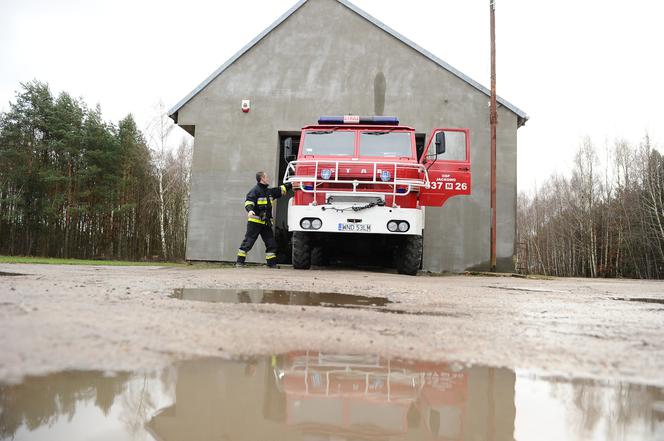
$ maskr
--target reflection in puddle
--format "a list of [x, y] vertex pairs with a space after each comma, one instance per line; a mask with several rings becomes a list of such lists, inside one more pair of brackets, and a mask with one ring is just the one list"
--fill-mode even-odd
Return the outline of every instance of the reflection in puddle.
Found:
[[17, 386], [0, 386], [0, 439], [32, 440], [43, 439], [173, 440], [358, 440], [558, 440], [618, 439], [655, 440], [664, 437], [664, 389], [612, 382], [576, 381], [538, 378], [504, 369], [388, 359], [369, 355], [336, 355], [302, 351], [238, 361], [207, 359], [182, 362], [160, 372], [151, 374], [126, 373], [110, 376], [94, 372], [71, 372], [30, 379]]
[[233, 289], [184, 288], [176, 289], [170, 297], [181, 300], [198, 301], [217, 303], [242, 303], [317, 306], [335, 308], [344, 308], [369, 310], [377, 312], [408, 315], [450, 317], [468, 316], [468, 313], [437, 311], [428, 311], [397, 309], [387, 306], [397, 304], [384, 297], [365, 296], [335, 293], [296, 291], [265, 290], [259, 289], [251, 290]]
[[219, 303], [247, 303], [315, 306], [338, 307], [381, 307], [393, 303], [384, 297], [373, 297], [345, 294], [298, 291], [264, 290], [258, 289], [252, 290], [224, 289], [186, 288], [184, 289], [176, 289], [171, 297], [183, 300], [201, 301]]
[[43, 377], [28, 378], [23, 384], [11, 386], [0, 385], [0, 440], [130, 440], [155, 440], [145, 430], [145, 424], [157, 410], [173, 402], [175, 397], [176, 369], [172, 367], [152, 374], [119, 373], [115, 375], [105, 375], [100, 372], [75, 371], [63, 372]]
[[267, 290], [257, 289], [253, 290], [231, 289], [187, 288], [176, 289], [170, 297], [181, 300], [199, 301], [217, 303], [245, 303], [314, 306], [370, 310], [376, 312], [408, 315], [446, 317], [455, 317], [468, 316], [467, 313], [456, 312], [408, 310], [386, 307], [391, 304], [399, 304], [384, 297], [363, 296], [347, 294], [318, 292]]

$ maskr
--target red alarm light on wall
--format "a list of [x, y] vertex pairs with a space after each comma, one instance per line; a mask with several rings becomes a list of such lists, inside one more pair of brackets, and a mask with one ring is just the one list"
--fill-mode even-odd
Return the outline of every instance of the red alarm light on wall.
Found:
[[250, 110], [250, 100], [242, 100], [241, 109], [243, 113], [248, 113]]

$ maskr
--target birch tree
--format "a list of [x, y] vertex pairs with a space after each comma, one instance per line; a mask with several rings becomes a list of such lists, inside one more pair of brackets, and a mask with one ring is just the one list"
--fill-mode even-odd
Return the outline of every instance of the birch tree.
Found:
[[158, 214], [161, 246], [163, 258], [168, 260], [168, 250], [166, 240], [166, 215], [165, 194], [167, 187], [164, 181], [169, 150], [168, 144], [169, 138], [173, 128], [173, 123], [166, 113], [165, 107], [163, 103], [159, 102], [156, 108], [157, 113], [147, 130], [150, 140], [153, 162], [157, 179], [156, 195], [158, 200], [159, 207]]

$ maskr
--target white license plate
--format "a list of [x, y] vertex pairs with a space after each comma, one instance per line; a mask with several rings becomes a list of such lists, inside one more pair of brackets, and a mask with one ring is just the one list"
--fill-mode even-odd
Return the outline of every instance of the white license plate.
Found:
[[343, 232], [371, 232], [371, 224], [353, 223], [338, 223], [338, 231]]

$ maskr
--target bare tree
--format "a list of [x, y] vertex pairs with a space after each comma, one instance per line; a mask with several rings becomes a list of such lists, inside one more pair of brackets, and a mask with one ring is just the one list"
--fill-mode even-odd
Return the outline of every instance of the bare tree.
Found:
[[155, 193], [159, 207], [158, 212], [159, 228], [162, 252], [164, 259], [169, 259], [172, 255], [184, 256], [188, 215], [188, 207], [190, 183], [190, 175], [192, 155], [192, 145], [190, 141], [179, 137], [173, 130], [175, 126], [172, 120], [168, 117], [163, 103], [159, 102], [156, 108], [156, 113], [147, 130], [157, 182]]
[[563, 276], [664, 278], [664, 159], [647, 136], [637, 148], [622, 140], [616, 140], [611, 151], [607, 145], [602, 163], [591, 140], [586, 137], [580, 145], [570, 177], [552, 176], [531, 197], [521, 193], [518, 200], [517, 231], [520, 248], [528, 251], [519, 253], [519, 270], [524, 271]]
[[157, 179], [157, 187], [156, 191], [159, 207], [159, 225], [162, 253], [164, 259], [167, 260], [169, 255], [166, 240], [166, 232], [165, 223], [166, 219], [165, 196], [167, 189], [164, 183], [164, 176], [166, 173], [166, 168], [169, 150], [168, 141], [174, 125], [166, 113], [165, 106], [161, 100], [156, 107], [157, 113], [148, 127], [147, 132]]

